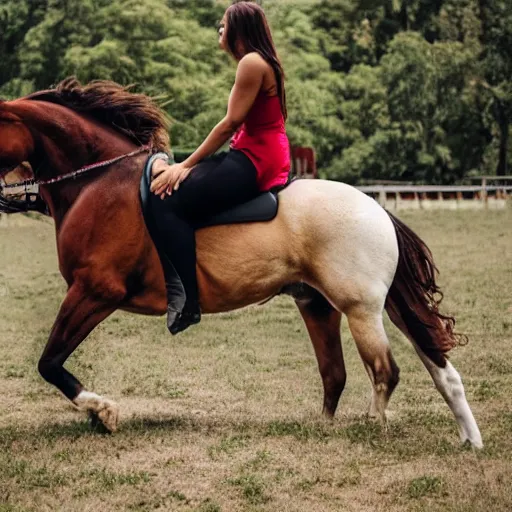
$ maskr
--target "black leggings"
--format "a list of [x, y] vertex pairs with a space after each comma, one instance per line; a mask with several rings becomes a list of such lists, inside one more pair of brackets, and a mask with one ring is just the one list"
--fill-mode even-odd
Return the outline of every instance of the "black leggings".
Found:
[[250, 159], [240, 151], [232, 150], [205, 159], [195, 166], [176, 192], [162, 200], [152, 193], [150, 205], [156, 231], [155, 243], [159, 252], [163, 252], [172, 262], [183, 283], [188, 303], [194, 304], [199, 301], [196, 271], [196, 254], [194, 225], [216, 214], [248, 201], [259, 194], [256, 169]]

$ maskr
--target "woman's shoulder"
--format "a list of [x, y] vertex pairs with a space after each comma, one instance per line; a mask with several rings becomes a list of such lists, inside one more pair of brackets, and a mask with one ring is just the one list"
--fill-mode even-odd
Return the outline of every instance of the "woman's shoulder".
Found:
[[265, 59], [257, 52], [250, 52], [243, 56], [240, 60], [238, 64], [239, 67], [249, 67], [253, 69], [259, 69], [264, 70], [268, 65]]
[[273, 76], [272, 69], [265, 59], [261, 55], [256, 52], [250, 52], [241, 59], [238, 64], [237, 75], [249, 78], [252, 80], [260, 80], [265, 81], [265, 77], [269, 76], [271, 72]]

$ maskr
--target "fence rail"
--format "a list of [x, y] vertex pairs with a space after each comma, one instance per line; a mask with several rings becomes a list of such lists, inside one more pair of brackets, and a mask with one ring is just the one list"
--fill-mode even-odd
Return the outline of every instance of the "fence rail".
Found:
[[425, 185], [406, 185], [402, 186], [390, 185], [372, 185], [368, 186], [357, 186], [358, 189], [366, 193], [378, 193], [382, 191], [390, 193], [425, 193], [440, 192], [445, 193], [468, 192], [480, 192], [484, 191], [489, 192], [504, 191], [508, 193], [512, 191], [512, 185], [508, 186], [486, 186], [484, 187], [476, 185], [449, 185], [445, 186]]
[[[356, 187], [361, 191], [373, 197], [384, 207], [391, 209], [425, 209], [444, 208], [449, 209], [468, 208], [504, 208], [507, 203], [507, 199], [512, 196], [512, 185], [497, 184], [493, 185], [486, 185], [489, 177], [485, 177], [480, 185], [370, 185]], [[512, 176], [502, 180], [503, 177], [491, 177], [504, 183]]]

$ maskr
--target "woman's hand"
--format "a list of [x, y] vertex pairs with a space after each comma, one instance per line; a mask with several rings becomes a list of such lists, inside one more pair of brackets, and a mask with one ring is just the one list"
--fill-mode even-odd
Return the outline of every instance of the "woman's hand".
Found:
[[163, 158], [159, 158], [154, 161], [152, 165], [151, 172], [152, 179], [156, 178], [158, 175], [162, 173], [165, 169], [169, 167], [167, 160], [161, 159]]
[[150, 190], [163, 199], [166, 194], [171, 195], [173, 191], [178, 190], [180, 185], [186, 178], [192, 170], [192, 167], [186, 167], [181, 163], [170, 165], [159, 163], [163, 161], [156, 160], [154, 167], [157, 163], [158, 165], [157, 169], [152, 169], [153, 175], [157, 174], [155, 178], [152, 181]]

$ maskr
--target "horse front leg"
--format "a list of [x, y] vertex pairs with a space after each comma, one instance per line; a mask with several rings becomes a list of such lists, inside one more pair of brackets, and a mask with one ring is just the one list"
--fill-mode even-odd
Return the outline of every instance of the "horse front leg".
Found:
[[118, 405], [113, 402], [94, 393], [85, 390], [80, 382], [62, 366], [66, 360], [95, 327], [117, 309], [118, 301], [112, 297], [108, 300], [101, 298], [92, 297], [86, 293], [85, 289], [80, 283], [76, 283], [71, 286], [62, 304], [54, 324], [48, 341], [38, 364], [38, 370], [44, 379], [55, 386], [80, 409], [85, 410], [95, 418], [98, 418], [109, 432], [115, 431], [118, 419]]

